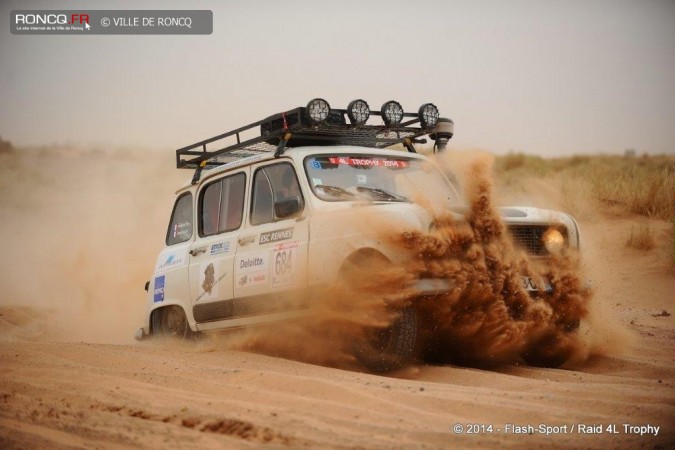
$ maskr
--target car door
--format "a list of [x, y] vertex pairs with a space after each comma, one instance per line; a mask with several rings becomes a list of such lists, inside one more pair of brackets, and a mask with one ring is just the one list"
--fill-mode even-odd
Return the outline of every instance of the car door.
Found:
[[[248, 211], [248, 227], [240, 233], [234, 268], [235, 277], [234, 294], [238, 302], [251, 314], [262, 314], [283, 309], [282, 303], [294, 302], [297, 307], [299, 297], [292, 293], [298, 293], [307, 285], [306, 276], [309, 232], [308, 219], [304, 216], [305, 202], [298, 180], [296, 168], [291, 160], [262, 163], [252, 167], [251, 199]], [[285, 292], [292, 295], [279, 295]]]
[[205, 182], [200, 188], [197, 195], [197, 237], [190, 249], [189, 282], [194, 318], [198, 324], [228, 319], [233, 317], [234, 262], [239, 234], [246, 217], [245, 205], [247, 200], [247, 186], [249, 170], [245, 168]]

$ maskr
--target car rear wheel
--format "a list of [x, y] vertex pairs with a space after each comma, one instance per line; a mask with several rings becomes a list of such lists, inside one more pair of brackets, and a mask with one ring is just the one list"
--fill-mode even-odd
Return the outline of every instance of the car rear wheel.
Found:
[[192, 338], [194, 334], [190, 328], [186, 317], [182, 308], [178, 306], [168, 306], [155, 310], [152, 314], [152, 330], [154, 335], [158, 336], [185, 339]]

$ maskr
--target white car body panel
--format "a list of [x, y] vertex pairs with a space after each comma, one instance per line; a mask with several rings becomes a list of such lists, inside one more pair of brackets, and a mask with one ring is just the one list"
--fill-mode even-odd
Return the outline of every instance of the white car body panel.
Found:
[[[193, 192], [193, 223], [197, 223], [197, 200], [204, 185], [222, 176], [243, 171], [247, 175], [243, 222], [238, 230], [207, 237], [200, 237], [195, 226], [192, 238], [185, 242], [165, 247], [158, 257], [146, 297], [147, 315], [141, 334], [150, 335], [150, 318], [154, 309], [169, 305], [180, 305], [184, 310], [191, 329], [195, 331], [208, 331], [290, 319], [302, 315], [302, 311], [286, 311], [217, 320], [196, 321], [194, 311], [208, 312], [208, 308], [237, 308], [240, 301], [273, 302], [277, 294], [330, 283], [335, 279], [342, 264], [354, 251], [366, 248], [376, 249], [392, 261], [404, 261], [408, 256], [380, 238], [379, 230], [412, 229], [427, 231], [432, 221], [431, 213], [420, 206], [409, 202], [351, 201], [324, 201], [313, 194], [304, 167], [305, 158], [312, 155], [376, 155], [380, 157], [412, 158], [430, 161], [425, 156], [407, 152], [348, 146], [306, 147], [288, 149], [279, 159], [270, 154], [250, 157], [203, 172], [197, 185], [187, 184], [176, 193]], [[253, 174], [256, 168], [279, 162], [289, 162], [295, 168], [305, 207], [300, 216], [252, 226], [249, 218]], [[499, 208], [507, 225], [560, 224], [567, 229], [570, 247], [579, 247], [580, 238], [577, 224], [569, 215], [557, 211], [528, 207]], [[447, 284], [428, 282], [423, 288], [434, 292]], [[204, 277], [212, 264], [211, 282]]]

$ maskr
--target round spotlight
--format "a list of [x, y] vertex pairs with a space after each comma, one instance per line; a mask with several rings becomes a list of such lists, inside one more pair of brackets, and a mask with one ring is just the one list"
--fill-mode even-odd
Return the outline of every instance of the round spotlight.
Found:
[[360, 125], [364, 124], [368, 120], [370, 113], [369, 106], [366, 101], [361, 99], [357, 99], [350, 102], [347, 109], [347, 113], [350, 120], [353, 125]]
[[431, 103], [423, 104], [419, 109], [418, 114], [421, 124], [423, 128], [431, 128], [435, 126], [438, 121], [439, 117], [439, 112], [437, 107]]
[[386, 125], [397, 125], [401, 123], [403, 116], [403, 109], [401, 105], [397, 102], [392, 100], [387, 102], [382, 106], [381, 110], [381, 114]]
[[330, 112], [330, 107], [327, 101], [321, 98], [317, 98], [312, 100], [307, 104], [306, 109], [308, 115], [311, 121], [316, 124], [323, 122], [329, 116]]
[[542, 239], [545, 247], [549, 253], [554, 254], [558, 254], [563, 248], [565, 243], [565, 239], [562, 233], [558, 229], [554, 228], [550, 228], [543, 234]]

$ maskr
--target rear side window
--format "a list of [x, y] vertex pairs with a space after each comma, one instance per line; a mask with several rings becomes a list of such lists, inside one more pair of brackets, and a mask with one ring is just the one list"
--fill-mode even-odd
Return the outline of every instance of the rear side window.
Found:
[[177, 198], [172, 214], [171, 219], [167, 233], [166, 242], [167, 245], [172, 245], [187, 241], [192, 237], [193, 229], [192, 202], [192, 194], [188, 192], [183, 194]]
[[260, 168], [256, 171], [254, 176], [253, 197], [251, 208], [251, 224], [256, 225], [264, 223], [272, 222], [279, 219], [274, 212], [274, 203], [296, 197], [300, 204], [302, 210], [304, 202], [298, 182], [297, 177], [292, 165], [287, 163], [279, 163]]
[[205, 187], [200, 195], [199, 220], [199, 236], [209, 236], [235, 230], [241, 226], [243, 216], [246, 179], [244, 172], [223, 178], [211, 183]]

